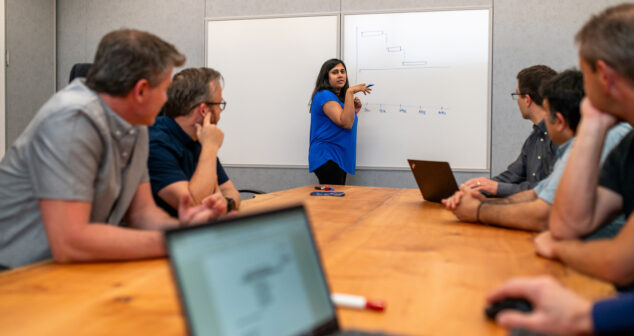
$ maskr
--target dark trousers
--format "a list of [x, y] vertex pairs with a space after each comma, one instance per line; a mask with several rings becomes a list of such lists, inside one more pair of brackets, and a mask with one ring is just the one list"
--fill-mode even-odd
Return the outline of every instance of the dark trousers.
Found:
[[330, 160], [315, 170], [314, 172], [318, 179], [320, 184], [341, 185], [345, 185], [346, 176], [347, 176], [346, 172], [342, 169], [334, 162]]

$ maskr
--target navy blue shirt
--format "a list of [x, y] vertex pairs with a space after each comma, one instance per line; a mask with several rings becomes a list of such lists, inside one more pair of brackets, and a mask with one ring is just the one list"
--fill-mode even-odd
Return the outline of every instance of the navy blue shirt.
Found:
[[634, 294], [626, 294], [618, 297], [597, 302], [593, 307], [593, 312], [594, 330], [596, 335], [630, 335], [634, 334]]
[[[193, 140], [173, 119], [167, 116], [159, 116], [153, 126], [149, 127], [149, 145], [150, 149], [149, 153], [148, 164], [152, 193], [156, 204], [168, 212], [171, 216], [178, 217], [177, 209], [173, 208], [158, 196], [158, 192], [165, 187], [173, 183], [181, 181], [189, 181], [195, 172], [201, 151], [201, 146], [199, 142]], [[230, 180], [217, 157], [216, 165], [217, 167], [217, 178], [219, 186]]]

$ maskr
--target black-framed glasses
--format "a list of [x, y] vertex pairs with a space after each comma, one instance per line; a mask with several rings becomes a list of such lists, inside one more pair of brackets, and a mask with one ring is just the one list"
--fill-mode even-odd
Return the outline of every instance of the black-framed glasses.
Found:
[[513, 92], [512, 94], [511, 92], [511, 97], [513, 100], [517, 100], [519, 96], [523, 96], [525, 94], [521, 93]]
[[226, 106], [227, 102], [223, 100], [224, 101], [218, 102], [204, 102], [204, 104], [211, 108], [214, 105], [218, 105], [221, 111], [225, 111], [224, 110]]

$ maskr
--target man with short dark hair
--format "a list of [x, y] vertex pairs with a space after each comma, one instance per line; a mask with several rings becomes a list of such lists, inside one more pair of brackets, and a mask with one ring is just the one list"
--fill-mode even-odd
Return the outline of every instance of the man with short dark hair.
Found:
[[[481, 193], [464, 186], [450, 198], [442, 201], [462, 221], [474, 222], [532, 231], [542, 231], [548, 229], [548, 218], [552, 205], [556, 189], [568, 159], [578, 123], [580, 119], [579, 106], [584, 95], [583, 78], [581, 72], [574, 70], [567, 70], [546, 81], [540, 91], [547, 114], [544, 120], [550, 137], [559, 147], [557, 151], [558, 159], [551, 174], [539, 183], [535, 188], [517, 193], [505, 198], [485, 200]], [[603, 159], [610, 152], [631, 129], [625, 122], [611, 129], [603, 147]], [[592, 236], [614, 236], [623, 224], [622, 220], [604, 228]]]
[[175, 213], [181, 197], [188, 196], [193, 204], [197, 204], [210, 195], [219, 192], [227, 199], [228, 211], [238, 209], [240, 202], [240, 195], [226, 174], [217, 156], [225, 135], [217, 126], [220, 116], [226, 104], [222, 97], [222, 76], [218, 71], [208, 68], [189, 68], [176, 74], [168, 91], [168, 100], [164, 108], [165, 115], [158, 117], [155, 124], [149, 129], [150, 151], [148, 163], [153, 195], [156, 203], [169, 213]]
[[509, 165], [506, 171], [490, 179], [482, 177], [470, 179], [464, 185], [470, 188], [487, 193], [494, 196], [505, 197], [534, 187], [540, 181], [549, 175], [556, 159], [556, 144], [552, 143], [543, 120], [546, 113], [543, 106], [543, 98], [539, 91], [540, 85], [546, 80], [555, 76], [556, 72], [552, 69], [544, 65], [536, 65], [521, 70], [517, 76], [517, 85], [516, 92], [512, 94], [513, 99], [517, 100], [518, 107], [523, 118], [529, 120], [533, 123], [533, 131], [523, 144], [521, 152], [517, 159]]
[[149, 33], [135, 30], [123, 29], [106, 34], [99, 44], [94, 61], [85, 83], [78, 78], [46, 102], [6, 154], [0, 165], [0, 265], [5, 268], [17, 267], [53, 257], [57, 262], [73, 262], [107, 260], [124, 260], [159, 257], [166, 254], [163, 233], [165, 229], [206, 221], [224, 212], [225, 203], [219, 195], [214, 195], [198, 206], [190, 207], [188, 197], [181, 200], [178, 219], [173, 218], [156, 206], [152, 199], [147, 168], [148, 142], [147, 125], [151, 125], [165, 101], [173, 67], [182, 65], [186, 59], [172, 45]]

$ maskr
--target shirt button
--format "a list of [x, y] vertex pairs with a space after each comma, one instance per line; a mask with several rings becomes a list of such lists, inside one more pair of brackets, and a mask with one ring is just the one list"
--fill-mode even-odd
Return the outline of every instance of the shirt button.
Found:
[[123, 157], [127, 157], [128, 155], [128, 153], [124, 151], [122, 154]]
[[541, 156], [536, 157], [539, 159], [537, 160], [541, 160]]
[[134, 135], [135, 131], [132, 129], [128, 132], [129, 134], [130, 135]]
[[118, 138], [121, 134], [121, 132], [119, 131], [115, 131], [115, 134]]
[[536, 173], [532, 173], [532, 176], [536, 176]]
[[544, 138], [540, 138], [540, 141], [543, 142], [544, 140]]

